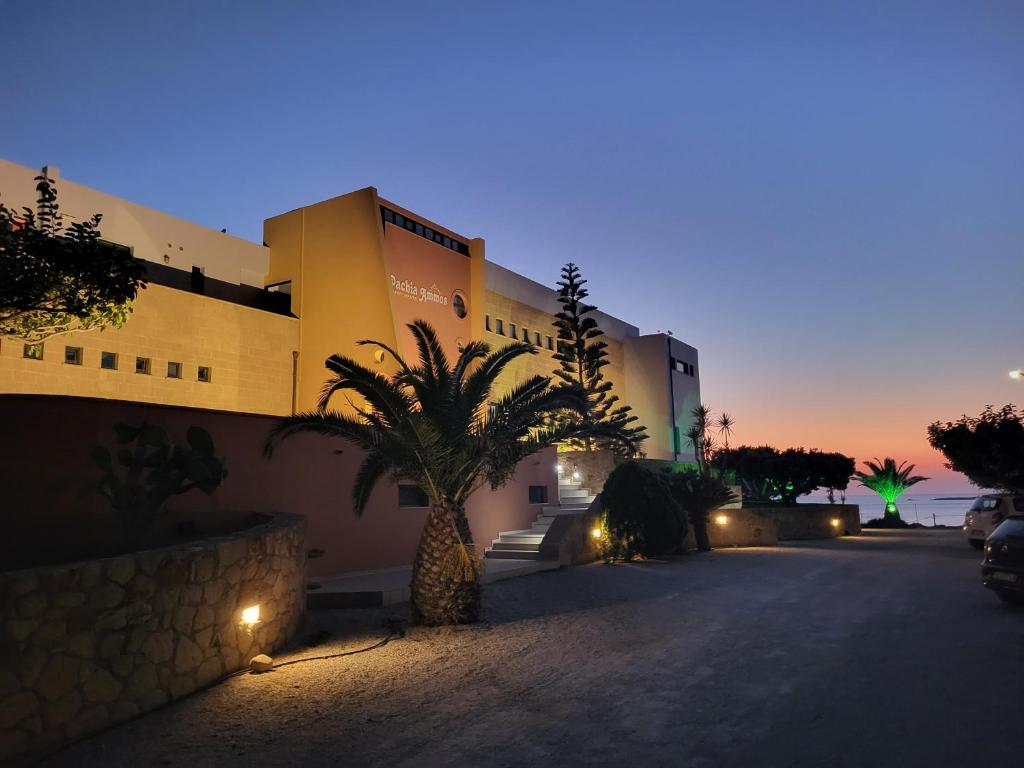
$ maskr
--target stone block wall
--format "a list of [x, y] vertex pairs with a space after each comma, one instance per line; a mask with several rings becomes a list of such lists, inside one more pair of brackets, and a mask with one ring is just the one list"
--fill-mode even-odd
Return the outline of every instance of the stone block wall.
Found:
[[[779, 539], [775, 522], [754, 510], [726, 506], [717, 509], [711, 513], [708, 528], [708, 536], [712, 548], [746, 547], [757, 546], [775, 546]], [[686, 549], [696, 549], [695, 534], [691, 523], [688, 529], [686, 544]]]
[[845, 535], [857, 535], [861, 532], [859, 506], [850, 504], [826, 504], [799, 504], [792, 506], [779, 506], [743, 507], [774, 521], [778, 530], [779, 541], [838, 537]]
[[[272, 651], [290, 640], [302, 625], [305, 606], [305, 566], [304, 519], [290, 515], [276, 515], [265, 523], [232, 534], [183, 545], [101, 559], [0, 574], [0, 761], [20, 755], [35, 755], [178, 699], [246, 665], [253, 655]], [[251, 626], [242, 623], [242, 609], [258, 604], [260, 621]]]
[[605, 482], [619, 460], [611, 450], [581, 451], [559, 451], [557, 456], [558, 463], [563, 466], [563, 476], [568, 478], [574, 469], [579, 471], [581, 484], [596, 494], [600, 493], [604, 486]]

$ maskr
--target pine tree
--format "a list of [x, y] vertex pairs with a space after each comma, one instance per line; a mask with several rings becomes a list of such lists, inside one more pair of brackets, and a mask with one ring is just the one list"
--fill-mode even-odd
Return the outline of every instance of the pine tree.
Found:
[[[567, 385], [581, 387], [586, 397], [586, 409], [577, 416], [583, 426], [604, 425], [628, 432], [636, 443], [646, 439], [645, 429], [642, 425], [631, 426], [637, 419], [629, 406], [617, 405], [618, 397], [610, 392], [613, 383], [604, 379], [603, 368], [608, 364], [607, 345], [601, 338], [604, 334], [591, 314], [598, 308], [584, 302], [589, 295], [579, 269], [573, 262], [563, 266], [557, 299], [563, 308], [554, 315], [558, 341], [555, 359], [560, 365], [553, 373]], [[600, 439], [592, 438], [571, 447], [584, 449], [605, 448], [619, 449], [618, 444], [608, 444]]]

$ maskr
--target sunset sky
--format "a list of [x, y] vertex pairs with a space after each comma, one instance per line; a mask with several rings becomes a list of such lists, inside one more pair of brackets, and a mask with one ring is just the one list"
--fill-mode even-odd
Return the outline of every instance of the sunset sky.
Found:
[[1024, 7], [1020, 2], [676, 3], [106, 3], [0, 3], [4, 16], [5, 119], [0, 120], [0, 157], [30, 165], [57, 164], [66, 177], [200, 223], [259, 241], [264, 217], [364, 186], [468, 236], [484, 236], [489, 259], [550, 284], [566, 260], [580, 263], [598, 306], [651, 331], [668, 329], [700, 350], [703, 399], [737, 418], [736, 442], [812, 447], [915, 461], [933, 480], [927, 491], [966, 490], [966, 480], [949, 474], [924, 439], [928, 422], [1024, 399], [1024, 386], [1006, 373], [1024, 365]]

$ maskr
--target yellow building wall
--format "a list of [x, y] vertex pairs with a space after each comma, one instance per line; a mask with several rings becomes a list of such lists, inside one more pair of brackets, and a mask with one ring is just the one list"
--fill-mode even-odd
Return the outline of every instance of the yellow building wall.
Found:
[[[371, 339], [383, 342], [414, 362], [415, 354], [412, 337], [404, 324], [414, 319], [425, 319], [437, 328], [451, 360], [457, 356], [456, 339], [468, 340], [483, 333], [484, 241], [466, 238], [378, 196], [375, 188], [367, 188], [268, 219], [264, 225], [264, 240], [270, 248], [270, 268], [267, 284], [292, 280], [292, 312], [300, 319], [300, 331], [297, 388], [297, 409], [315, 409], [321, 388], [330, 374], [323, 364], [329, 356], [340, 353], [386, 375], [398, 369], [387, 356], [381, 362], [375, 357], [376, 347], [356, 345], [359, 340]], [[389, 277], [394, 273], [399, 280], [409, 280], [426, 289], [435, 285], [460, 289], [468, 298], [466, 319], [456, 320], [451, 307], [397, 298]], [[382, 205], [469, 245], [469, 258], [388, 224], [386, 232], [379, 213]], [[332, 399], [332, 408], [347, 410], [344, 397]]]
[[[293, 350], [298, 350], [298, 323], [296, 319], [158, 285], [151, 285], [139, 294], [132, 316], [122, 328], [70, 333], [44, 342], [42, 360], [26, 359], [22, 341], [4, 338], [0, 343], [0, 393], [56, 394], [126, 400], [242, 412], [283, 415], [291, 412]], [[64, 363], [66, 346], [83, 348], [82, 365]], [[118, 354], [118, 370], [100, 369], [102, 351]], [[136, 357], [150, 357], [150, 374], [135, 373]], [[167, 377], [169, 360], [182, 363], [182, 379]], [[211, 382], [201, 382], [196, 378], [199, 365], [211, 368]]]
[[[535, 355], [523, 356], [512, 362], [499, 379], [495, 394], [501, 395], [526, 377], [536, 375], [552, 376], [559, 364], [554, 358], [554, 351], [547, 350], [546, 339], [550, 335], [557, 346], [557, 330], [553, 324], [553, 316], [549, 313], [491, 290], [487, 290], [487, 313], [491, 319], [491, 332], [485, 332], [482, 338], [494, 347], [509, 343], [509, 323], [516, 324], [517, 340], [522, 341], [524, 327], [529, 331], [529, 342], [534, 343], [534, 332], [540, 332], [542, 346]], [[624, 355], [622, 343], [604, 335], [609, 363], [603, 370], [606, 379], [613, 383], [611, 393], [619, 396], [621, 405], [629, 405], [624, 396]], [[506, 336], [502, 336], [494, 332], [496, 319], [502, 319]]]

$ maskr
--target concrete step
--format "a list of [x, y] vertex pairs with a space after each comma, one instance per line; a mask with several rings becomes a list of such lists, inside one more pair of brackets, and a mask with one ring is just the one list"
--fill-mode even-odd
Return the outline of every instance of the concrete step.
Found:
[[544, 534], [546, 534], [550, 527], [550, 522], [539, 522], [539, 521], [532, 524], [531, 529], [532, 532], [543, 537]]
[[565, 499], [569, 499], [588, 496], [592, 495], [589, 488], [564, 488], [560, 490], [559, 497]]
[[493, 559], [508, 559], [539, 560], [539, 552], [535, 550], [507, 549], [497, 550], [490, 547], [485, 553], [485, 557]]
[[504, 551], [508, 550], [519, 551], [529, 551], [538, 552], [540, 547], [540, 542], [509, 542], [494, 540], [490, 548], [491, 550]]
[[559, 479], [558, 485], [559, 489], [577, 489], [581, 487], [581, 481], [571, 481]]
[[525, 531], [503, 532], [499, 533], [499, 537], [495, 541], [507, 543], [539, 544], [542, 536], [535, 533], [531, 530], [523, 530]]

